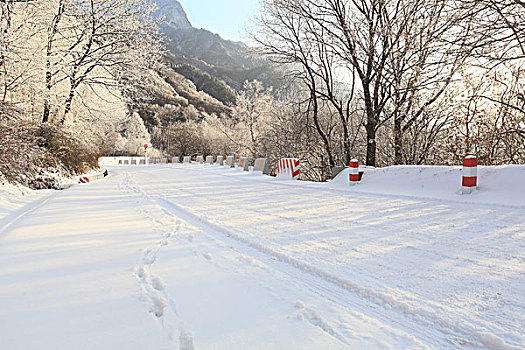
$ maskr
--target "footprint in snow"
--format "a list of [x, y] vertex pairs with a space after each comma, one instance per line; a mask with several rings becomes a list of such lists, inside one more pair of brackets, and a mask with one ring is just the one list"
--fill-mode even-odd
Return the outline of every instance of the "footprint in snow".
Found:
[[192, 335], [188, 332], [184, 331], [181, 331], [180, 337], [179, 340], [180, 350], [193, 350], [195, 349], [193, 343]]
[[139, 278], [142, 278], [146, 276], [147, 274], [147, 273], [144, 267], [142, 266], [136, 268], [135, 273]]
[[213, 260], [212, 259], [212, 256], [208, 253], [203, 253], [202, 256], [209, 261]]
[[153, 264], [155, 262], [156, 258], [155, 254], [151, 249], [147, 249], [145, 252], [142, 261], [143, 259], [144, 264], [149, 265]]
[[151, 284], [154, 289], [158, 291], [163, 291], [165, 288], [165, 286], [163, 282], [157, 277], [153, 277], [151, 280]]
[[167, 304], [164, 298], [158, 294], [152, 293], [151, 292], [150, 297], [152, 304], [150, 310], [150, 312], [154, 313], [157, 318], [161, 318], [164, 314], [164, 310]]
[[305, 308], [305, 304], [302, 302], [298, 300], [297, 302], [296, 300], [295, 307], [296, 309], [300, 310], [304, 310]]

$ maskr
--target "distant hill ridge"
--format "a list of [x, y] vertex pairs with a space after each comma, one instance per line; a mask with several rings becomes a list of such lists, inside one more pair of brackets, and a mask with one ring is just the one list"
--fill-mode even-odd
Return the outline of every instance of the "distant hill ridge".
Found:
[[[176, 0], [155, 0], [158, 7], [154, 14], [156, 18], [163, 18], [161, 25], [161, 30], [169, 39], [168, 48], [172, 57], [177, 63], [189, 65], [195, 69], [208, 74], [212, 77], [223, 81], [234, 90], [240, 91], [245, 81], [259, 80], [266, 86], [279, 87], [281, 75], [276, 72], [274, 67], [267, 61], [255, 56], [246, 44], [223, 39], [219, 35], [204, 29], [193, 28], [181, 4]], [[203, 84], [202, 78], [199, 82], [193, 78], [197, 76], [202, 77], [202, 74], [196, 74], [192, 69], [191, 76], [179, 71], [183, 75], [194, 83], [199, 90], [209, 93], [206, 89], [208, 84]], [[231, 104], [231, 95], [223, 98], [215, 93], [211, 94], [225, 104]]]

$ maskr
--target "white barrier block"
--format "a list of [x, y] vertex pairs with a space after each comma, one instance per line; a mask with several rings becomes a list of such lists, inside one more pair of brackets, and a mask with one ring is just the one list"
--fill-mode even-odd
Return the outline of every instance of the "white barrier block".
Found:
[[225, 166], [230, 168], [234, 168], [235, 166], [235, 160], [234, 156], [227, 156]]
[[202, 155], [198, 155], [200, 156], [197, 156], [196, 161], [197, 163], [202, 164], [204, 163], [204, 157]]
[[206, 163], [212, 165], [214, 162], [214, 156], [210, 155], [208, 156], [206, 156]]
[[79, 183], [89, 183], [96, 180], [102, 179], [105, 177], [109, 174], [107, 170], [106, 169], [103, 173], [91, 175], [84, 175], [79, 177]]
[[255, 160], [253, 172], [262, 172], [262, 174], [266, 174], [266, 176], [269, 172], [269, 166], [268, 159], [266, 158], [258, 158]]
[[183, 159], [183, 163], [191, 163], [191, 156], [184, 156]]
[[217, 164], [221, 166], [225, 165], [224, 164], [224, 156], [217, 156], [216, 163]]
[[181, 161], [180, 162], [180, 157], [172, 157], [171, 162], [174, 163], [180, 163]]

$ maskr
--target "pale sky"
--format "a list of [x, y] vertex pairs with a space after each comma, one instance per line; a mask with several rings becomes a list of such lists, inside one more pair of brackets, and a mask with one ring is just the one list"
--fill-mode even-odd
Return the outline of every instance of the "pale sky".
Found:
[[220, 35], [226, 39], [237, 41], [248, 41], [244, 29], [252, 24], [253, 17], [257, 15], [259, 11], [259, 0], [178, 0], [185, 10], [192, 25], [197, 28], [204, 28]]

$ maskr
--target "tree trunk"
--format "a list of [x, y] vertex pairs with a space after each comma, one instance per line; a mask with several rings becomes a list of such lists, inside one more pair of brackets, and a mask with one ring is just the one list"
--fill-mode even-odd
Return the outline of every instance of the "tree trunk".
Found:
[[49, 120], [50, 109], [49, 102], [49, 97], [45, 97], [47, 98], [44, 100], [43, 114], [42, 119], [42, 123], [47, 123]]
[[366, 128], [367, 134], [367, 146], [366, 165], [375, 167], [376, 165], [376, 143], [375, 139], [376, 133], [376, 124], [375, 120], [371, 122], [369, 121]]
[[315, 92], [312, 92], [313, 114], [313, 118], [315, 127], [323, 142], [324, 147], [326, 152], [328, 156], [329, 164], [330, 168], [335, 166], [335, 164], [331, 150], [328, 138], [324, 131], [322, 129], [318, 119], [318, 105], [316, 96], [314, 96]]
[[348, 166], [352, 158], [350, 147], [350, 143], [349, 130], [347, 122], [344, 117], [345, 116], [341, 116], [343, 129], [343, 145], [344, 151], [343, 149], [344, 155], [344, 161], [346, 166]]
[[49, 121], [50, 109], [50, 99], [52, 84], [52, 76], [50, 70], [49, 52], [46, 64], [47, 71], [46, 72], [46, 93], [44, 103], [42, 119], [42, 123], [46, 123]]
[[75, 84], [73, 83], [71, 83], [70, 91], [68, 96], [66, 100], [65, 99], [65, 104], [64, 113], [61, 119], [60, 124], [64, 125], [67, 116], [68, 114], [71, 110], [72, 101], [74, 97], [75, 93]]
[[394, 138], [394, 164], [397, 165], [403, 164], [403, 145], [402, 132], [401, 121], [402, 123], [402, 118], [396, 117], [394, 119], [394, 130], [393, 134]]
[[364, 99], [366, 111], [367, 119], [366, 129], [367, 135], [367, 146], [366, 165], [374, 167], [376, 166], [376, 141], [375, 139], [377, 127], [378, 122], [377, 121], [375, 110], [373, 107], [373, 100], [371, 96], [370, 89], [370, 84], [368, 78], [366, 79], [362, 79], [363, 85]]

